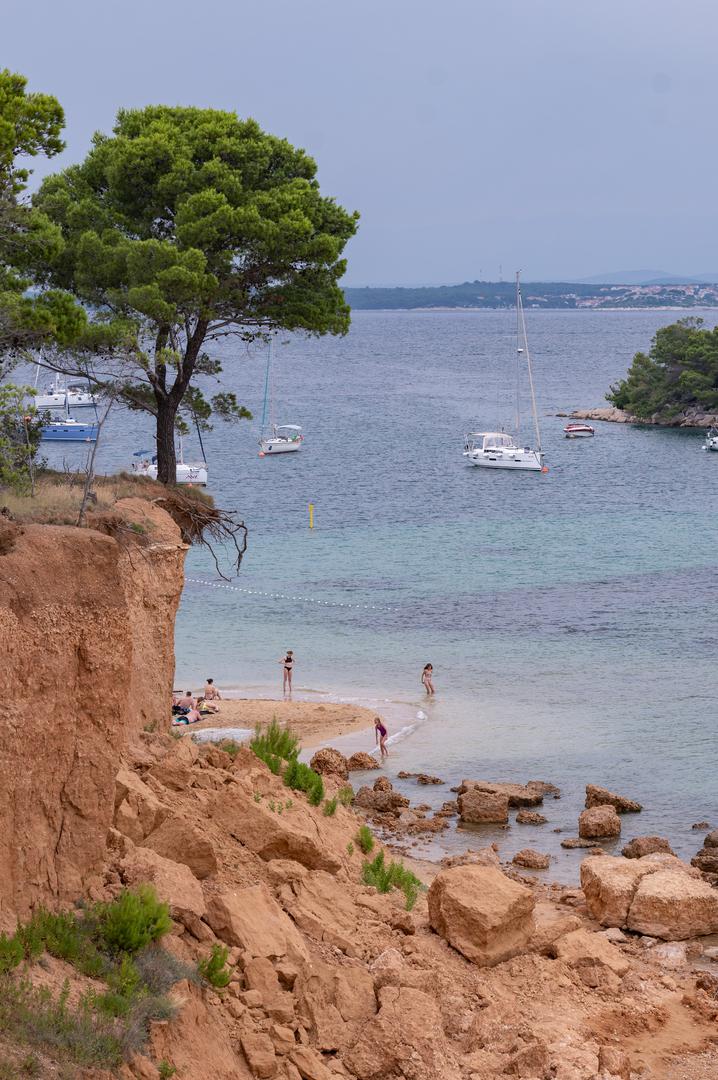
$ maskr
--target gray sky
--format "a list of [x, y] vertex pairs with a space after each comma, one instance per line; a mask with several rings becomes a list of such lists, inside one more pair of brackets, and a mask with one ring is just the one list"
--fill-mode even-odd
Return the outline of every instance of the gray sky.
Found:
[[322, 190], [363, 215], [359, 233], [348, 249], [348, 284], [436, 283], [511, 274], [519, 265], [528, 279], [561, 279], [639, 267], [682, 273], [716, 271], [718, 65], [715, 60], [718, 7], [713, 0], [257, 0], [3, 0], [0, 63], [29, 76], [31, 88], [56, 94], [66, 110], [68, 149], [49, 169], [83, 158], [93, 130], [109, 130], [118, 107], [162, 103], [220, 107], [254, 117], [267, 129], [305, 148], [317, 158]]

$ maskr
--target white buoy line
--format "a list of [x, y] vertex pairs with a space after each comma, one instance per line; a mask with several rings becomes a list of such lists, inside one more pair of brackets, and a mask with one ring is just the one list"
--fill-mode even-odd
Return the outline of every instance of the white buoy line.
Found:
[[314, 604], [318, 606], [327, 606], [337, 608], [380, 611], [399, 611], [400, 608], [369, 604], [357, 604], [348, 602], [328, 601], [313, 597], [297, 595], [273, 593], [266, 591], [235, 586], [228, 583], [209, 581], [187, 577], [185, 581], [192, 584], [197, 584], [212, 588], [224, 589], [247, 595], [271, 599], [279, 599]]

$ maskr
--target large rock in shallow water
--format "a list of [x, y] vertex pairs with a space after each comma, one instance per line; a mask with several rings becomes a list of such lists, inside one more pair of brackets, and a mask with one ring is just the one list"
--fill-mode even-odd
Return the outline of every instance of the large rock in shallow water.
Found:
[[489, 792], [475, 788], [471, 788], [458, 797], [459, 811], [462, 821], [469, 823], [493, 823], [504, 824], [508, 822], [508, 798], [505, 793]]
[[640, 812], [642, 808], [641, 804], [596, 785], [588, 784], [586, 788], [586, 798], [585, 805], [586, 809], [603, 805], [612, 805], [618, 813]]
[[612, 805], [599, 805], [583, 811], [579, 817], [579, 837], [583, 839], [610, 838], [619, 836], [621, 831], [621, 821]]
[[323, 775], [332, 776], [342, 780], [348, 780], [348, 767], [347, 758], [339, 751], [330, 747], [319, 749], [310, 760], [310, 767], [316, 772]]
[[622, 855], [627, 858], [641, 858], [650, 854], [660, 852], [675, 855], [667, 839], [657, 836], [639, 836], [631, 840], [622, 850]]
[[347, 766], [349, 771], [375, 770], [381, 767], [379, 762], [372, 755], [365, 752], [356, 752], [348, 759]]
[[698, 872], [671, 855], [655, 854], [631, 860], [606, 856], [599, 858], [589, 857], [581, 864], [581, 883], [590, 913], [603, 925], [632, 930], [667, 940], [679, 940], [718, 932], [718, 892], [703, 881]]
[[464, 865], [445, 870], [439, 873], [430, 887], [428, 895], [429, 917], [432, 928], [467, 958], [482, 966], [491, 966], [519, 953], [525, 949], [534, 930], [533, 910], [536, 900], [529, 889], [511, 880], [499, 870], [490, 866]]

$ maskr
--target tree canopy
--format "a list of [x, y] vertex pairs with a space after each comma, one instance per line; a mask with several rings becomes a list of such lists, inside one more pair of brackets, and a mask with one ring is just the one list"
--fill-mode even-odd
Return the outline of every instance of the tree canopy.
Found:
[[[344, 334], [349, 327], [349, 310], [338, 282], [344, 271], [343, 248], [356, 229], [357, 217], [320, 193], [314, 162], [306, 153], [231, 112], [192, 108], [154, 106], [120, 111], [111, 136], [96, 134], [85, 161], [45, 180], [33, 204], [60, 230], [62, 243], [52, 259], [35, 265], [39, 283], [73, 293], [85, 306], [91, 317], [83, 344], [91, 351], [95, 342], [106, 345], [116, 335], [121, 344], [122, 373], [107, 361], [101, 366], [105, 378], [121, 382], [120, 397], [131, 407], [144, 410], [156, 417], [159, 478], [167, 483], [175, 479], [174, 428], [183, 407], [206, 421], [213, 408], [225, 417], [247, 415], [230, 393], [206, 401], [193, 379], [198, 375], [219, 375], [222, 366], [205, 351], [210, 343], [230, 334], [249, 341], [280, 328], [315, 334]], [[62, 353], [53, 361], [63, 370], [81, 373]]]
[[51, 95], [27, 92], [27, 79], [4, 68], [0, 73], [0, 373], [15, 350], [33, 344], [50, 336], [66, 344], [85, 322], [84, 313], [71, 296], [50, 289], [41, 294], [28, 294], [27, 289], [32, 283], [32, 268], [42, 261], [57, 258], [62, 246], [61, 231], [41, 211], [32, 209], [22, 198], [31, 171], [23, 160], [42, 154], [50, 158], [64, 149], [61, 134], [64, 124], [64, 114], [59, 102]]
[[698, 408], [709, 412], [718, 411], [718, 327], [712, 330], [703, 327], [703, 320], [699, 318], [685, 318], [671, 325], [659, 329], [653, 339], [649, 353], [636, 353], [626, 378], [610, 389], [607, 399], [617, 407], [645, 420], [654, 416], [668, 419], [689, 408]]

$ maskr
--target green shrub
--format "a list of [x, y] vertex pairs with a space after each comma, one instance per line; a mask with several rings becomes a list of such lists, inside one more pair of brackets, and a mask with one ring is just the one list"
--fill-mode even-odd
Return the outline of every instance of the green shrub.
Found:
[[253, 798], [255, 802], [256, 803], [260, 803], [262, 799], [262, 796], [260, 792], [256, 791], [253, 794]]
[[350, 857], [353, 856], [354, 852], [354, 846], [353, 842], [350, 841], [347, 845], [347, 852]]
[[365, 862], [362, 869], [362, 879], [365, 884], [374, 886], [381, 893], [388, 893], [393, 887], [402, 891], [405, 897], [407, 911], [412, 909], [420, 892], [424, 887], [418, 878], [400, 862], [391, 862], [386, 866], [384, 852], [380, 851], [372, 862]]
[[136, 968], [139, 972], [144, 986], [149, 992], [155, 995], [163, 995], [177, 982], [185, 979], [194, 982], [198, 981], [195, 968], [178, 959], [159, 944], [151, 944], [136, 954], [133, 959]]
[[324, 797], [324, 785], [323, 778], [307, 765], [294, 758], [289, 761], [284, 772], [283, 778], [286, 785], [292, 789], [306, 792], [310, 803], [315, 806], [320, 805]]
[[338, 798], [340, 802], [344, 807], [348, 807], [353, 803], [354, 797], [354, 793], [353, 789], [350, 785], [346, 785], [338, 790]]
[[229, 984], [231, 977], [231, 971], [225, 966], [228, 954], [228, 947], [215, 944], [209, 956], [199, 962], [198, 969], [201, 976], [215, 988], [224, 988]]
[[338, 804], [338, 798], [334, 797], [326, 800], [324, 804], [323, 811], [324, 815], [329, 817], [335, 815]]
[[4, 975], [19, 965], [23, 959], [24, 955], [23, 945], [17, 934], [11, 937], [3, 933], [0, 936], [0, 975]]
[[69, 962], [88, 977], [102, 976], [108, 969], [107, 960], [102, 956], [93, 940], [94, 924], [92, 917], [81, 917], [74, 912], [64, 912], [54, 913], [41, 908], [34, 913], [30, 922], [18, 930], [18, 934], [22, 936], [27, 955], [31, 957], [39, 955], [44, 949], [51, 955]]
[[160, 1080], [168, 1080], [176, 1074], [176, 1067], [170, 1063], [165, 1059], [164, 1059], [158, 1063], [157, 1067], [160, 1078]]
[[374, 846], [374, 838], [369, 828], [366, 824], [362, 824], [359, 829], [356, 838], [358, 844], [361, 850], [365, 854], [369, 854], [372, 850]]
[[299, 752], [299, 738], [287, 727], [282, 727], [277, 721], [275, 716], [269, 725], [263, 730], [259, 724], [255, 729], [255, 734], [249, 745], [252, 750], [277, 776], [281, 770], [281, 761], [289, 761], [297, 756]]
[[98, 928], [97, 932], [101, 943], [111, 953], [134, 953], [160, 938], [172, 928], [168, 905], [159, 901], [153, 887], [149, 885], [141, 885], [135, 891], [125, 890], [111, 903], [96, 905], [94, 912]]
[[238, 753], [240, 748], [240, 744], [233, 740], [227, 740], [219, 744], [220, 748], [230, 755], [233, 760]]

